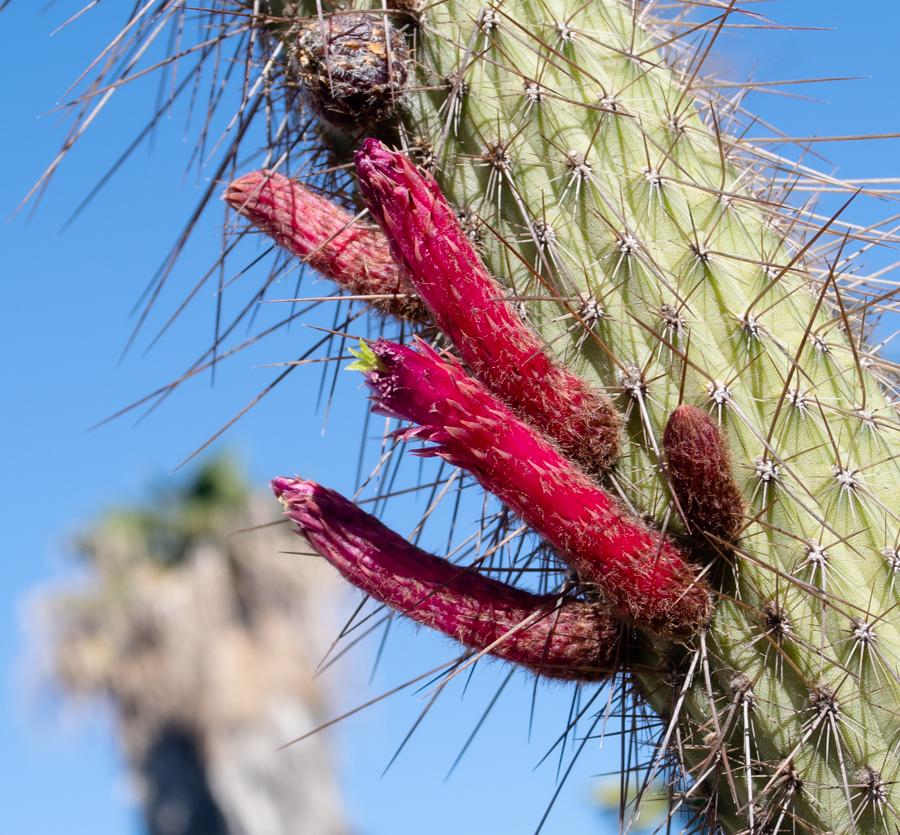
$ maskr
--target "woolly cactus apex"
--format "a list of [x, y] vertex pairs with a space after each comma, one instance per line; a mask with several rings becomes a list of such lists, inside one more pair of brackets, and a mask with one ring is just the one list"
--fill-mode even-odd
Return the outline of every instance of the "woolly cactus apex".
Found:
[[616, 619], [601, 606], [566, 599], [558, 595], [536, 595], [479, 574], [419, 549], [338, 493], [311, 481], [278, 477], [271, 482], [273, 490], [286, 509], [284, 515], [298, 523], [300, 532], [352, 585], [418, 623], [433, 628], [471, 648], [526, 667], [543, 676], [564, 680], [597, 681], [609, 677], [616, 663], [618, 636]]
[[564, 453], [575, 460], [589, 473], [602, 473], [616, 462], [622, 421], [607, 395], [550, 358], [541, 343], [505, 298], [506, 292], [488, 272], [431, 175], [417, 169], [403, 154], [392, 152], [376, 139], [368, 139], [355, 156], [361, 188], [371, 212], [389, 239], [394, 257], [411, 279], [433, 314], [434, 321], [485, 385], [518, 415], [557, 442]]
[[428, 312], [418, 295], [413, 284], [400, 273], [391, 256], [387, 242], [382, 233], [361, 223], [350, 213], [301, 184], [275, 172], [263, 170], [248, 174], [231, 183], [223, 194], [223, 200], [284, 249], [302, 259], [319, 272], [353, 295], [373, 297], [369, 303], [380, 312], [408, 320], [427, 321]]
[[375, 358], [364, 376], [374, 398], [376, 412], [421, 424], [405, 432], [403, 437], [430, 440], [439, 446], [417, 452], [421, 455], [437, 455], [471, 472], [484, 488], [495, 495], [552, 545], [585, 582], [596, 582], [623, 620], [659, 635], [676, 636], [693, 633], [705, 625], [711, 613], [710, 596], [698, 579], [695, 567], [689, 564], [674, 545], [622, 511], [618, 504], [535, 430], [517, 418], [479, 383], [469, 378], [455, 362], [447, 362], [421, 341], [417, 350], [381, 340], [370, 348]]
[[307, 95], [308, 102], [321, 118], [334, 127], [345, 130], [353, 130], [371, 126], [389, 119], [396, 113], [406, 86], [409, 55], [404, 36], [392, 26], [388, 15], [369, 13], [342, 13], [323, 17], [317, 16], [301, 25], [291, 48], [293, 57], [291, 65]]
[[726, 542], [733, 540], [740, 529], [746, 504], [732, 471], [730, 456], [718, 428], [706, 412], [690, 405], [681, 405], [671, 414], [664, 431], [663, 440], [668, 466], [668, 475], [683, 516], [692, 533], [706, 534], [715, 541]]

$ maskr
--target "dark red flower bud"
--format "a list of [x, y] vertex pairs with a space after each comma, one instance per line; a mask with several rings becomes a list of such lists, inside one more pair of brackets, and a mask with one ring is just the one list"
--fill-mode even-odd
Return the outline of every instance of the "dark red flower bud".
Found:
[[728, 450], [715, 423], [705, 411], [689, 405], [681, 405], [671, 415], [664, 430], [663, 445], [665, 450], [669, 480], [685, 521], [693, 534], [706, 534], [714, 540], [729, 542], [736, 537], [742, 525], [746, 503], [734, 477]]
[[616, 661], [618, 634], [615, 618], [601, 606], [550, 595], [535, 595], [495, 580], [420, 550], [338, 493], [312, 482], [299, 479], [275, 478], [271, 486], [285, 508], [285, 515], [298, 523], [301, 533], [352, 585], [418, 623], [431, 627], [470, 647], [527, 667], [539, 675], [565, 680], [598, 681], [611, 675]]

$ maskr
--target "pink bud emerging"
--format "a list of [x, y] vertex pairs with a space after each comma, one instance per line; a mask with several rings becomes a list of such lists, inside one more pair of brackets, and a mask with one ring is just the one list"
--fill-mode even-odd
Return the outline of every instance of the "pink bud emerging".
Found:
[[286, 509], [284, 514], [299, 524], [303, 536], [353, 585], [419, 623], [434, 628], [468, 646], [525, 666], [541, 675], [565, 680], [598, 681], [612, 673], [619, 641], [615, 621], [602, 607], [578, 601], [561, 601], [553, 595], [534, 595], [455, 565], [415, 547], [336, 492], [302, 479], [278, 478], [272, 481], [273, 490]]
[[431, 310], [435, 324], [450, 339], [468, 366], [512, 411], [558, 443], [564, 454], [577, 461], [588, 473], [602, 473], [616, 461], [622, 421], [607, 395], [551, 360], [544, 351], [542, 342], [531, 332], [504, 297], [506, 292], [487, 271], [431, 175], [420, 171], [402, 154], [392, 152], [375, 139], [367, 139], [355, 156], [362, 193], [371, 211], [390, 241], [392, 253]]
[[471, 472], [484, 488], [498, 497], [553, 546], [585, 582], [596, 582], [623, 620], [657, 634], [671, 636], [690, 634], [705, 626], [711, 610], [709, 595], [698, 580], [696, 570], [673, 544], [625, 513], [613, 499], [532, 428], [517, 418], [479, 383], [469, 378], [457, 364], [445, 362], [422, 342], [416, 350], [381, 340], [371, 347], [381, 366], [364, 374], [373, 392], [376, 412], [421, 424], [403, 433], [404, 438], [420, 438], [438, 444], [418, 454], [437, 455]]
[[222, 198], [236, 211], [244, 216], [279, 245], [304, 261], [353, 295], [374, 296], [370, 304], [383, 313], [417, 321], [428, 321], [428, 313], [413, 284], [401, 274], [391, 256], [388, 243], [380, 231], [356, 221], [350, 213], [306, 187], [275, 172], [257, 171], [240, 178], [229, 185]]
[[667, 459], [669, 480], [685, 520], [693, 533], [705, 534], [716, 540], [728, 542], [736, 537], [742, 525], [745, 503], [742, 493], [733, 475], [729, 453], [716, 425], [706, 412], [693, 406], [681, 405], [671, 414], [664, 431], [663, 443]]

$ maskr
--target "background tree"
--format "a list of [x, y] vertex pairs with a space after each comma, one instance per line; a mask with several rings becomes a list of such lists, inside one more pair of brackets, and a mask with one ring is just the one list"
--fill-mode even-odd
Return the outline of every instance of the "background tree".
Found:
[[73, 696], [108, 699], [113, 706], [127, 758], [138, 785], [150, 835], [285, 835], [302, 831], [320, 835], [342, 835], [346, 832], [328, 734], [280, 750], [288, 741], [320, 725], [330, 701], [313, 674], [331, 639], [338, 601], [333, 572], [317, 557], [297, 551], [302, 542], [273, 521], [270, 503], [249, 493], [234, 463], [222, 457], [201, 467], [183, 487], [165, 489], [148, 505], [110, 512], [79, 538], [78, 549], [90, 571], [88, 588], [56, 594], [44, 603], [55, 640], [56, 675], [61, 686]]

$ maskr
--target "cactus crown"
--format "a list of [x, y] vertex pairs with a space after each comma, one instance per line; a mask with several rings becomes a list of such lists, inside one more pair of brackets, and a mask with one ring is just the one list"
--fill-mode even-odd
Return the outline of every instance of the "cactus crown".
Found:
[[[657, 746], [644, 773], [647, 787], [661, 770], [671, 779], [673, 809], [687, 810], [697, 827], [728, 832], [893, 833], [899, 822], [900, 632], [896, 615], [900, 558], [900, 435], [890, 372], [863, 340], [892, 292], [852, 274], [844, 246], [874, 238], [838, 221], [786, 207], [779, 173], [816, 178], [814, 172], [754, 148], [741, 139], [737, 112], [701, 82], [702, 51], [678, 52], [693, 31], [717, 34], [737, 11], [732, 5], [712, 4], [704, 23], [685, 17], [656, 22], [652, 5], [609, 0], [572, 4], [549, 0], [448, 0], [430, 5], [398, 2], [370, 17], [354, 9], [270, 2], [265, 16], [255, 3], [208, 2], [210, 16], [241, 11], [229, 24], [254, 80], [241, 127], [265, 104], [285, 118], [268, 141], [263, 167], [290, 168], [298, 139], [315, 131], [323, 182], [347, 197], [345, 165], [366, 135], [378, 135], [432, 173], [488, 269], [554, 359], [606, 394], [625, 419], [622, 446], [613, 468], [595, 475], [629, 513], [646, 518], [704, 560], [717, 603], [708, 628], [681, 642], [647, 632], [626, 637], [627, 669], [640, 695], [663, 720]], [[723, 467], [734, 476], [726, 503], [717, 477], [669, 477], [679, 450], [690, 459], [689, 443], [663, 445], [667, 422], [680, 406], [703, 412]], [[368, 86], [359, 120], [345, 109], [325, 127], [315, 127], [316, 114], [333, 113], [340, 102], [322, 100], [354, 84], [347, 57], [362, 55]], [[692, 530], [690, 507], [728, 503], [730, 519]], [[363, 344], [355, 368], [381, 372], [379, 357]], [[333, 67], [322, 27], [341, 33]], [[219, 178], [237, 158], [240, 136], [229, 147]], [[163, 13], [178, 21], [182, 3], [168, 3]], [[352, 40], [361, 26], [369, 41]]]

